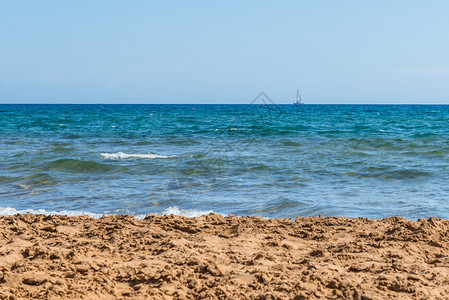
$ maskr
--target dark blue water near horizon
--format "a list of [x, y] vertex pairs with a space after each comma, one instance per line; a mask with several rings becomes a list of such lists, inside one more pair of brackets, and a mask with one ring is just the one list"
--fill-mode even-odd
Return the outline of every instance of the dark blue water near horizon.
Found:
[[92, 215], [123, 213], [139, 216], [149, 213], [171, 213], [193, 216], [210, 212], [268, 217], [290, 217], [314, 215], [381, 218], [389, 216], [399, 216], [414, 219], [433, 216], [449, 218], [449, 106], [441, 105], [116, 105], [52, 105], [0, 104], [0, 214], [11, 214], [25, 211], [74, 215], [86, 213]]

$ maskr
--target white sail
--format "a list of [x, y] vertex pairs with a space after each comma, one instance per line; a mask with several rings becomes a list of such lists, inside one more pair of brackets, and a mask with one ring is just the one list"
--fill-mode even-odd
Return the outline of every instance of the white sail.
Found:
[[299, 91], [299, 89], [297, 89], [297, 93], [295, 102], [293, 103], [296, 104], [304, 104], [302, 101]]

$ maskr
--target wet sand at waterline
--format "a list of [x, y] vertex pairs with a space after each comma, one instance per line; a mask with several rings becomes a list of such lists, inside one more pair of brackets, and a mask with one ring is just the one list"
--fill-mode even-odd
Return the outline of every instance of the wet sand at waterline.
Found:
[[255, 217], [220, 216], [215, 214], [194, 218], [148, 215], [141, 221], [129, 215], [107, 216], [102, 218], [53, 216], [25, 214], [0, 217], [0, 299], [40, 298], [51, 299], [196, 299], [391, 299], [449, 299], [449, 221], [433, 218], [414, 221], [395, 217], [378, 220], [359, 218], [332, 218], [311, 217], [291, 219], [266, 219]]

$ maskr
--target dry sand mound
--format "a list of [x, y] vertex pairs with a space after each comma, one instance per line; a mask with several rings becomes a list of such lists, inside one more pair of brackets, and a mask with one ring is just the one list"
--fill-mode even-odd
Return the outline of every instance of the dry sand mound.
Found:
[[52, 216], [27, 214], [0, 217], [0, 299], [36, 298], [111, 299], [196, 299], [200, 298], [243, 299], [449, 299], [449, 262], [448, 239], [449, 221], [433, 218], [415, 222], [399, 218], [389, 218], [381, 220], [312, 217], [291, 219], [272, 219], [211, 215], [195, 218], [149, 215], [143, 220], [136, 220], [130, 216], [110, 216], [101, 218]]

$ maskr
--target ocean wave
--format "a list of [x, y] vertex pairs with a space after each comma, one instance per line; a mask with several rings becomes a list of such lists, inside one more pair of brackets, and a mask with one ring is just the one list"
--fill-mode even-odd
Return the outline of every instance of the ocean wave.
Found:
[[158, 214], [159, 215], [172, 215], [170, 214], [177, 215], [187, 217], [198, 217], [212, 213], [215, 213], [211, 210], [205, 211], [193, 209], [180, 209], [180, 208], [176, 206], [172, 207], [171, 206], [166, 209]]
[[21, 184], [18, 185], [22, 187], [22, 188], [29, 189], [27, 188], [35, 187], [50, 186], [55, 184], [55, 178], [54, 178], [48, 174], [44, 173], [38, 173], [33, 175], [25, 177]]
[[406, 169], [394, 170], [388, 169], [382, 170], [382, 168], [371, 168], [372, 170], [365, 171], [359, 172], [349, 172], [344, 174], [347, 176], [356, 176], [360, 178], [374, 178], [388, 180], [405, 180], [409, 179], [410, 180], [430, 177], [433, 176], [433, 173], [420, 170], [410, 169]]
[[121, 152], [116, 152], [118, 153], [101, 153], [100, 156], [104, 159], [108, 159], [112, 160], [119, 159], [146, 159], [165, 158], [169, 158], [178, 157], [175, 155], [166, 155], [150, 154], [152, 153], [146, 154], [137, 153], [133, 154], [129, 154]]
[[100, 163], [92, 161], [88, 161], [73, 159], [60, 159], [50, 163], [47, 168], [54, 171], [61, 171], [83, 173], [106, 172], [113, 171], [124, 167], [115, 166], [107, 164]]
[[8, 207], [1, 207], [0, 205], [0, 215], [8, 216], [18, 214], [23, 214], [30, 213], [34, 214], [55, 215], [65, 215], [70, 217], [75, 216], [82, 216], [86, 215], [91, 217], [94, 218], [101, 218], [105, 214], [101, 214], [81, 211], [47, 211], [44, 209], [40, 209], [36, 210], [32, 209], [18, 210], [14, 208]]
[[[97, 219], [110, 214], [105, 214], [88, 212], [84, 211], [72, 211], [68, 210], [56, 211], [48, 211], [44, 209], [30, 209], [18, 210], [14, 208], [8, 207], [0, 207], [0, 215], [7, 216], [18, 214], [23, 214], [30, 213], [34, 214], [55, 215], [65, 215], [69, 217], [76, 216], [88, 216]], [[172, 207], [171, 206], [163, 211], [155, 214], [162, 216], [167, 215], [177, 215], [191, 218], [192, 217], [198, 217], [209, 214], [214, 212], [211, 210], [205, 211], [193, 209], [181, 209], [176, 206]], [[134, 216], [137, 219], [144, 219], [146, 214], [129, 214]]]

